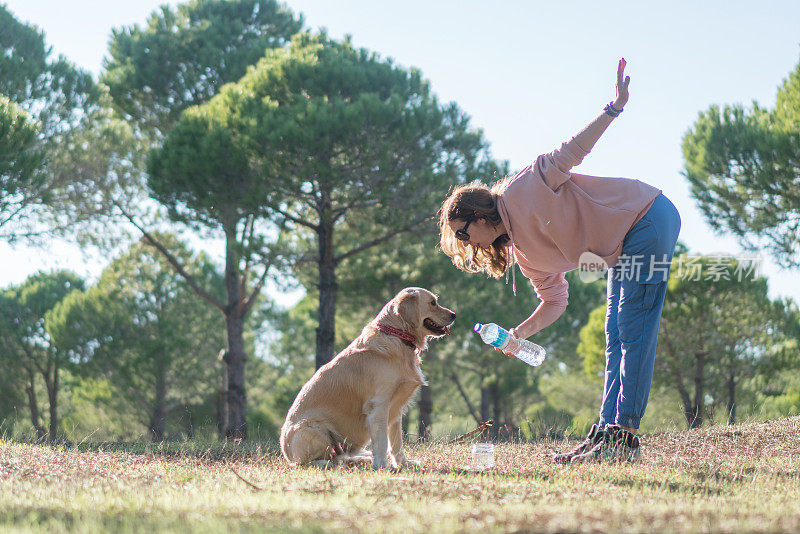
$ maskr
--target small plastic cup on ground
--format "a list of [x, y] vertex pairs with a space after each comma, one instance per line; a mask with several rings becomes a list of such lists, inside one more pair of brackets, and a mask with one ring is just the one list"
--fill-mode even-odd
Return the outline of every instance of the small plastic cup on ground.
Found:
[[494, 444], [490, 443], [476, 443], [471, 446], [472, 462], [472, 469], [483, 470], [493, 468], [495, 464], [494, 451]]

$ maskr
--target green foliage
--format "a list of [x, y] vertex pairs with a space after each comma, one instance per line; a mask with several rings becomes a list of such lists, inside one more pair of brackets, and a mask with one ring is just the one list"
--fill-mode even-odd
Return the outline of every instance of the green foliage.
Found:
[[[654, 389], [662, 388], [679, 396], [688, 422], [703, 416], [691, 411], [700, 409], [709, 417], [715, 412], [728, 413], [740, 404], [749, 413], [756, 402], [755, 394], [760, 386], [750, 378], [758, 375], [764, 379], [797, 363], [794, 320], [791, 303], [781, 301], [771, 302], [767, 296], [766, 278], [755, 276], [754, 266], [731, 258], [704, 257], [681, 254], [673, 260], [661, 322], [654, 374]], [[579, 349], [583, 357], [586, 370], [590, 375], [601, 373], [605, 362], [604, 319], [605, 309], [598, 307], [580, 333], [581, 343]]]
[[0, 229], [12, 215], [9, 209], [15, 202], [11, 199], [16, 199], [23, 195], [35, 193], [42, 185], [42, 175], [38, 173], [43, 163], [43, 154], [36, 146], [37, 127], [31, 121], [28, 114], [4, 96], [0, 94]]
[[108, 379], [84, 375], [82, 376], [71, 376], [67, 381], [69, 385], [69, 407], [65, 407], [61, 425], [64, 432], [71, 440], [78, 441], [86, 440], [91, 442], [124, 440], [133, 442], [142, 436], [141, 422], [136, 416], [135, 403], [125, 395], [121, 395]]
[[18, 21], [4, 4], [0, 8], [0, 27], [4, 28], [0, 36], [0, 47], [4, 51], [0, 56], [0, 72], [3, 72], [1, 93], [8, 95], [15, 101], [27, 100], [33, 97], [40, 88], [35, 86], [31, 81], [36, 80], [45, 69], [49, 52], [45, 45], [44, 34], [37, 28]]
[[[115, 391], [133, 401], [141, 424], [153, 424], [152, 417], [164, 417], [176, 409], [214, 397], [221, 375], [221, 365], [215, 357], [224, 345], [224, 325], [221, 316], [214, 310], [199, 303], [199, 298], [157, 251], [141, 242], [132, 246], [127, 253], [113, 261], [101, 276], [97, 284], [85, 292], [74, 292], [47, 316], [48, 330], [62, 350], [68, 351], [85, 376], [108, 380]], [[170, 236], [160, 236], [210, 294], [219, 295], [222, 291], [222, 279], [204, 257], [193, 258], [185, 248]]]
[[[285, 367], [290, 370], [310, 368], [313, 373], [314, 350], [313, 345], [314, 333], [317, 323], [316, 294], [308, 294], [290, 309], [278, 314], [272, 318], [271, 324], [273, 331], [279, 334], [271, 348], [270, 353], [275, 363]], [[350, 342], [351, 338], [342, 339], [342, 347]]]
[[53, 228], [68, 228], [70, 237], [82, 245], [93, 244], [111, 251], [122, 242], [130, 243], [134, 229], [129, 225], [119, 224], [120, 209], [139, 215], [139, 224], [154, 224], [153, 208], [142, 201], [148, 197], [144, 169], [148, 140], [136, 132], [130, 122], [116, 118], [111, 111], [108, 97], [104, 96], [99, 107], [86, 115], [81, 123], [62, 136], [59, 143], [50, 151], [48, 167], [52, 178], [52, 198], [49, 202], [52, 209], [43, 215]]
[[[303, 385], [315, 372], [314, 336], [318, 322], [317, 317], [316, 294], [308, 294], [293, 307], [277, 314], [267, 323], [273, 336], [269, 348], [269, 357], [262, 363], [261, 380], [255, 395], [262, 395], [261, 408], [271, 413], [279, 428], [297, 394]], [[340, 345], [343, 347], [353, 339], [342, 337]], [[344, 329], [349, 333], [353, 329]]]
[[754, 406], [750, 413], [757, 418], [773, 418], [788, 415], [800, 415], [800, 377], [797, 372], [800, 362], [800, 336], [797, 331], [800, 327], [800, 313], [797, 313], [797, 306], [793, 304], [785, 307], [795, 312], [786, 328], [787, 335], [790, 336], [772, 356], [767, 370], [751, 378], [749, 386], [756, 391]]
[[281, 366], [255, 358], [248, 363], [247, 383], [248, 393], [248, 411], [247, 415], [248, 439], [261, 440], [277, 443], [280, 434], [280, 430], [291, 403], [305, 380], [305, 375], [300, 368], [289, 371]]
[[152, 192], [157, 200], [167, 207], [172, 219], [198, 227], [203, 225], [213, 229], [234, 228], [243, 217], [268, 217], [266, 197], [273, 186], [268, 176], [259, 175], [251, 168], [245, 153], [246, 140], [234, 130], [213, 116], [203, 112], [203, 108], [195, 108], [187, 112], [165, 140], [161, 148], [151, 153], [148, 182]]
[[468, 120], [455, 105], [440, 106], [418, 71], [402, 69], [366, 50], [353, 48], [349, 42], [338, 43], [321, 36], [302, 34], [293, 39], [290, 48], [273, 51], [234, 88], [222, 92], [221, 98], [238, 103], [238, 120], [247, 123], [255, 116], [252, 139], [277, 157], [261, 159], [263, 173], [275, 175], [280, 199], [298, 219], [313, 224], [333, 223], [338, 231], [345, 233], [340, 242], [348, 243], [345, 237], [374, 234], [378, 222], [396, 230], [435, 211], [438, 198], [452, 182], [492, 173], [495, 169], [486, 157], [481, 132], [468, 129]]
[[463, 131], [464, 117], [452, 106], [441, 110], [417, 71], [407, 72], [363, 50], [319, 36], [302, 35], [295, 38], [289, 48], [270, 51], [240, 82], [225, 87], [208, 104], [185, 113], [161, 149], [151, 156], [151, 186], [157, 198], [183, 220], [200, 219], [205, 223], [223, 218], [227, 212], [258, 213], [266, 207], [291, 208], [292, 218], [309, 225], [330, 221], [344, 227], [347, 214], [362, 213], [350, 226], [393, 218], [398, 226], [406, 225], [422, 212], [421, 202], [430, 214], [434, 207], [427, 194], [446, 177], [452, 179], [472, 163], [466, 145], [478, 149], [481, 141], [478, 134]]
[[45, 327], [45, 315], [66, 297], [74, 291], [81, 291], [84, 283], [76, 274], [66, 271], [52, 273], [40, 272], [29, 277], [19, 288], [10, 290], [15, 292], [19, 308], [17, 312], [17, 318], [12, 322], [17, 326], [22, 340], [30, 346], [42, 346], [49, 343], [49, 335]]
[[800, 246], [800, 186], [797, 179], [797, 164], [800, 145], [800, 69], [800, 63], [779, 89], [775, 110], [767, 110], [754, 103], [750, 111], [741, 105], [712, 106], [701, 114], [683, 139], [685, 174], [691, 185], [691, 190], [708, 222], [715, 229], [733, 231], [745, 246], [756, 249], [759, 242], [771, 251], [778, 261], [787, 266], [800, 266], [800, 257], [797, 253]]
[[767, 397], [762, 400], [762, 406], [763, 414], [766, 418], [771, 419], [778, 417], [789, 415], [796, 415], [800, 414], [800, 389], [796, 385], [789, 386], [785, 392], [779, 395], [771, 396]]
[[98, 96], [97, 88], [90, 74], [74, 66], [63, 57], [51, 58], [51, 48], [46, 46], [43, 33], [36, 27], [18, 21], [5, 6], [0, 5], [0, 27], [4, 29], [0, 35], [0, 72], [4, 73], [0, 80], [0, 92], [27, 111], [40, 126], [41, 136], [47, 140], [52, 139], [76, 125], [81, 119], [84, 112], [90, 109]]
[[[0, 5], [0, 97], [0, 227], [3, 231], [0, 237], [12, 240], [21, 236], [28, 237], [42, 233], [41, 222], [35, 217], [54, 201], [54, 179], [46, 167], [51, 152], [60, 146], [62, 136], [79, 125], [87, 113], [94, 109], [99, 95], [98, 89], [90, 74], [74, 66], [63, 57], [51, 58], [51, 48], [46, 46], [43, 33], [35, 27], [18, 21], [5, 6]], [[20, 113], [20, 107], [27, 115]]]
[[[148, 200], [145, 166], [148, 149], [158, 143], [184, 109], [207, 100], [225, 83], [236, 80], [245, 73], [247, 66], [257, 61], [268, 47], [281, 45], [302, 25], [288, 10], [272, 0], [218, 1], [197, 0], [173, 8], [164, 6], [154, 13], [143, 27], [136, 25], [114, 31], [102, 80], [100, 106], [85, 114], [81, 123], [63, 138], [50, 157], [55, 183], [51, 227], [68, 229], [71, 237], [83, 244], [87, 243], [113, 249], [122, 242], [129, 242], [133, 228], [128, 224], [132, 218], [141, 229], [157, 228], [163, 216], [158, 207]], [[115, 117], [111, 107], [120, 112]]]
[[[418, 72], [401, 69], [365, 50], [354, 49], [349, 42], [335, 42], [322, 35], [299, 34], [287, 48], [272, 50], [237, 83], [226, 86], [205, 105], [186, 111], [170, 133], [161, 149], [151, 153], [149, 184], [156, 198], [168, 208], [173, 219], [225, 230], [228, 234], [244, 216], [262, 220], [271, 216], [285, 220], [290, 233], [281, 244], [288, 248], [295, 276], [323, 302], [335, 302], [336, 271], [342, 263], [429, 218], [449, 184], [497, 169], [489, 159], [480, 132], [469, 130], [467, 118], [454, 105], [440, 106]], [[318, 308], [320, 331], [333, 332], [334, 317], [330, 308]]]
[[[17, 330], [13, 325], [16, 319], [18, 306], [15, 293], [8, 290], [1, 290], [0, 296], [0, 427], [4, 427], [3, 422], [12, 419], [24, 405], [25, 377], [20, 371], [19, 362], [20, 351], [14, 347]], [[4, 433], [6, 429], [0, 430], [0, 436]]]
[[572, 418], [571, 414], [564, 410], [555, 408], [546, 401], [541, 401], [528, 406], [525, 411], [526, 418], [520, 425], [520, 432], [522, 437], [529, 441], [539, 440], [545, 438], [558, 438], [562, 437], [562, 430], [570, 427], [572, 423]]
[[202, 103], [214, 95], [223, 84], [235, 81], [244, 75], [248, 66], [255, 64], [268, 48], [283, 46], [302, 26], [302, 17], [295, 18], [288, 8], [273, 0], [192, 0], [174, 7], [163, 6], [151, 15], [144, 27], [137, 25], [113, 31], [103, 81], [109, 86], [114, 103], [123, 114], [147, 129], [155, 128], [165, 133], [185, 109]]
[[678, 379], [686, 372], [695, 371], [695, 383], [700, 364], [708, 365], [704, 374], [705, 390], [715, 404], [735, 403], [736, 386], [743, 385], [743, 379], [759, 373], [770, 373], [786, 364], [787, 358], [784, 350], [791, 319], [791, 309], [782, 301], [771, 302], [767, 296], [767, 283], [765, 278], [756, 276], [752, 265], [729, 258], [722, 261], [715, 257], [695, 257], [684, 255], [675, 259], [663, 313], [660, 338], [660, 357], [656, 359], [657, 371], [662, 378], [676, 385], [680, 391], [683, 383], [692, 381], [689, 377]]
[[587, 376], [581, 369], [567, 368], [562, 372], [552, 372], [540, 379], [540, 389], [549, 406], [557, 408], [559, 412], [570, 416], [565, 424], [558, 428], [549, 429], [550, 436], [562, 430], [565, 434], [583, 438], [592, 424], [597, 423], [600, 403], [602, 396], [602, 381], [598, 381], [595, 376]]
[[83, 282], [78, 276], [66, 271], [50, 273], [40, 272], [29, 277], [23, 284], [0, 291], [0, 338], [3, 348], [0, 354], [0, 367], [10, 371], [0, 379], [5, 384], [1, 389], [7, 389], [6, 395], [13, 392], [19, 395], [23, 390], [28, 398], [12, 397], [5, 400], [12, 404], [5, 409], [27, 406], [31, 422], [39, 439], [44, 437], [44, 420], [40, 413], [38, 395], [43, 391], [48, 400], [50, 411], [50, 439], [55, 440], [58, 429], [57, 410], [57, 397], [60, 390], [59, 380], [61, 369], [69, 364], [68, 355], [54, 344], [46, 327], [46, 314], [72, 292], [82, 290]]
[[[273, 1], [198, 1], [179, 6], [175, 12], [166, 7], [151, 17], [146, 29], [135, 27], [115, 34], [105, 79], [117, 108], [133, 119], [139, 129], [163, 144], [151, 152], [148, 167], [148, 186], [151, 197], [165, 206], [171, 218], [207, 235], [225, 236], [225, 299], [205, 298], [222, 311], [228, 320], [227, 369], [230, 382], [228, 392], [229, 433], [242, 437], [246, 434], [245, 356], [241, 332], [242, 325], [279, 254], [278, 242], [283, 228], [271, 215], [266, 197], [272, 187], [271, 176], [253, 172], [255, 165], [249, 158], [254, 147], [245, 132], [235, 129], [224, 111], [216, 113], [212, 102], [221, 100], [221, 95], [204, 104], [224, 84], [237, 79], [270, 47], [283, 45], [302, 25], [285, 8]], [[171, 127], [180, 116], [177, 128]], [[129, 212], [125, 218], [135, 219]]]
[[578, 354], [583, 357], [584, 366], [584, 370], [587, 375], [593, 377], [603, 376], [605, 365], [605, 353], [606, 349], [605, 330], [605, 319], [607, 311], [607, 306], [600, 306], [591, 311], [588, 323], [580, 329], [579, 336], [580, 342], [578, 346]]

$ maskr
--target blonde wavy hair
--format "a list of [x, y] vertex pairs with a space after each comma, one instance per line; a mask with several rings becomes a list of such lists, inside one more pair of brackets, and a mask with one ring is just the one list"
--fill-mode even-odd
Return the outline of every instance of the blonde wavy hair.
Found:
[[481, 182], [477, 181], [455, 187], [442, 204], [439, 213], [440, 249], [451, 258], [454, 265], [461, 270], [473, 273], [483, 272], [494, 278], [499, 278], [506, 273], [513, 262], [509, 237], [505, 234], [499, 237], [487, 248], [468, 244], [457, 239], [454, 232], [447, 224], [452, 221], [461, 221], [465, 223], [471, 217], [475, 220], [485, 220], [494, 226], [502, 223], [497, 206], [497, 198], [508, 180], [504, 179], [496, 183], [490, 188]]

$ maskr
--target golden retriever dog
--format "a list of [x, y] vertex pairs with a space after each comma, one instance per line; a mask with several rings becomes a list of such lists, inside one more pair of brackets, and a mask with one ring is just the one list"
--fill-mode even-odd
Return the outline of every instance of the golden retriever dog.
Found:
[[362, 331], [359, 337], [327, 364], [321, 367], [302, 388], [291, 407], [281, 430], [280, 443], [283, 455], [292, 464], [314, 464], [322, 466], [369, 459], [364, 449], [371, 441], [373, 468], [401, 467], [417, 463], [404, 456], [401, 428], [402, 414], [419, 386], [427, 383], [421, 371], [421, 354], [427, 347], [427, 339], [446, 335], [457, 314], [439, 305], [437, 297], [426, 289], [411, 287], [399, 292]]

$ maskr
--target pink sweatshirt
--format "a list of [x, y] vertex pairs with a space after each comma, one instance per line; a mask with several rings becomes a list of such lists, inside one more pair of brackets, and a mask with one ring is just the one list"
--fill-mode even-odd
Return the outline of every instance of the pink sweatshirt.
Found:
[[563, 273], [579, 267], [579, 259], [582, 253], [589, 251], [603, 258], [609, 266], [614, 266], [621, 252], [623, 239], [631, 227], [642, 218], [661, 191], [638, 180], [623, 178], [605, 178], [570, 173], [570, 169], [580, 163], [588, 153], [572, 139], [551, 153], [539, 156], [533, 165], [529, 165], [509, 180], [500, 193], [498, 211], [512, 241], [514, 254], [522, 272], [531, 282], [538, 297], [542, 302], [560, 307], [562, 313], [568, 302], [568, 284]]

